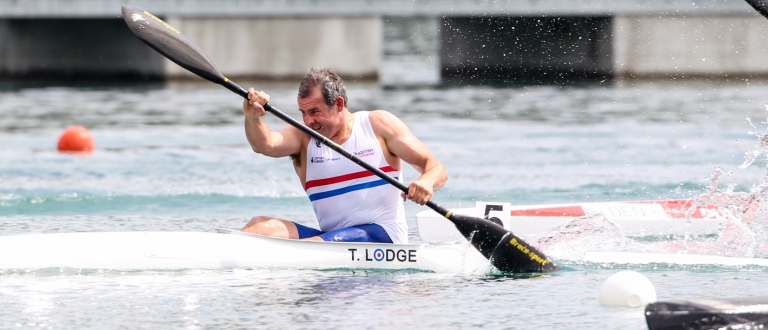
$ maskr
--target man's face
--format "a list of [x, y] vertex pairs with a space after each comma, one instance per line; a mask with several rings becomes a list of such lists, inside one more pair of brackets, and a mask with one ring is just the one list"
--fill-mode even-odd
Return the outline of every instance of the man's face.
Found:
[[343, 123], [340, 122], [341, 120], [340, 112], [337, 105], [332, 107], [325, 104], [320, 89], [316, 87], [308, 97], [304, 98], [298, 98], [299, 109], [302, 114], [302, 118], [305, 125], [324, 136], [330, 138], [337, 132]]

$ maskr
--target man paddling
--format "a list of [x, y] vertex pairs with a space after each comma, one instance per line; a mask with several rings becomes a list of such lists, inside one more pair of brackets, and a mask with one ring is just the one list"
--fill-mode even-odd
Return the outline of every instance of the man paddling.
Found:
[[314, 229], [291, 221], [265, 216], [255, 216], [241, 230], [258, 234], [286, 238], [325, 241], [375, 242], [404, 244], [409, 240], [403, 204], [406, 198], [423, 205], [432, 198], [433, 192], [444, 185], [448, 177], [445, 168], [399, 118], [384, 110], [350, 112], [347, 107], [346, 87], [338, 75], [327, 69], [311, 69], [301, 82], [297, 99], [304, 124], [363, 160], [402, 181], [402, 160], [411, 165], [422, 175], [409, 184], [407, 195], [366, 170], [289, 124], [278, 131], [272, 131], [261, 119], [266, 113], [263, 107], [269, 100], [269, 95], [262, 91], [248, 90], [248, 99], [243, 102], [246, 136], [254, 151], [272, 157], [291, 157], [295, 170], [311, 201], [321, 230]]

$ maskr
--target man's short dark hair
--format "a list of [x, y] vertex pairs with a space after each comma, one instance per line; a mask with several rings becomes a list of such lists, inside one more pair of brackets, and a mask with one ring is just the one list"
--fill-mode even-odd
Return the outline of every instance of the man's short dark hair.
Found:
[[348, 107], [346, 88], [342, 79], [335, 73], [326, 68], [319, 69], [315, 68], [311, 68], [303, 79], [300, 85], [298, 95], [299, 98], [305, 98], [309, 96], [315, 87], [319, 87], [323, 97], [324, 101], [329, 107], [333, 107], [336, 103], [336, 98], [340, 96], [344, 101], [345, 106]]

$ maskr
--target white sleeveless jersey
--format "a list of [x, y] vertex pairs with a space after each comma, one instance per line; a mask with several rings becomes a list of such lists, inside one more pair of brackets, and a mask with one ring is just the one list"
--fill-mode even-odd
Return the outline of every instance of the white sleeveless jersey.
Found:
[[[402, 198], [398, 189], [359, 165], [349, 160], [311, 137], [307, 149], [307, 160], [305, 189], [311, 202], [321, 229], [326, 232], [356, 225], [369, 224], [379, 224], [387, 233], [395, 244], [404, 244], [408, 242], [407, 226]], [[388, 164], [383, 154], [379, 141], [375, 135], [369, 120], [369, 112], [365, 111], [354, 112], [354, 121], [351, 136], [341, 147], [402, 182], [402, 173]]]

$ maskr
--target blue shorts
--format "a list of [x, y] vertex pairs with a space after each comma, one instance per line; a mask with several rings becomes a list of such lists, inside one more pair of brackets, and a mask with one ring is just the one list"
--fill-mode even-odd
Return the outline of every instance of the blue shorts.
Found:
[[298, 233], [300, 239], [318, 236], [325, 241], [342, 242], [360, 242], [383, 243], [393, 243], [391, 239], [384, 229], [380, 225], [374, 224], [363, 224], [326, 232], [299, 224], [295, 223]]

